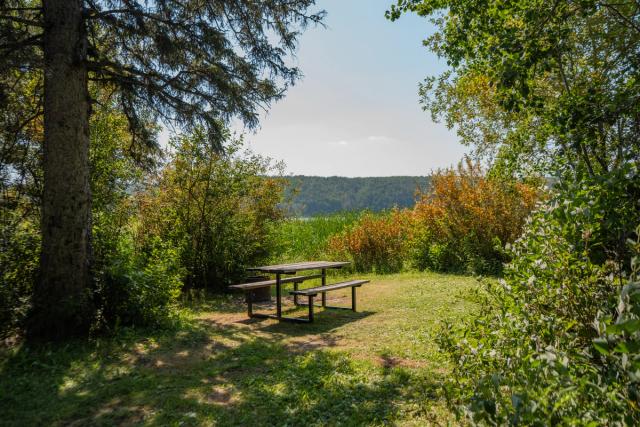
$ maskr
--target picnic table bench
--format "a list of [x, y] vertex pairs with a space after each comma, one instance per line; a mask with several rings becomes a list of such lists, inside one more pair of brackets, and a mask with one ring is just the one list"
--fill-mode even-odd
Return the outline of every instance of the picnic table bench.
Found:
[[[255, 289], [276, 287], [276, 315], [253, 313], [253, 301], [251, 297], [247, 297], [248, 317], [265, 318], [273, 318], [283, 321], [311, 323], [314, 319], [314, 298], [320, 293], [322, 297], [321, 305], [323, 308], [350, 309], [345, 307], [332, 307], [326, 305], [326, 292], [346, 288], [351, 288], [351, 296], [352, 302], [350, 310], [356, 312], [356, 289], [369, 281], [365, 280], [352, 280], [330, 284], [326, 284], [326, 269], [339, 268], [349, 264], [349, 262], [312, 261], [306, 262], [274, 265], [257, 267], [247, 270], [271, 274], [275, 274], [275, 279], [269, 280], [262, 280], [255, 282], [228, 286], [232, 289], [241, 290], [247, 293]], [[294, 296], [294, 306], [305, 306], [298, 303], [298, 296], [307, 296], [308, 315], [307, 319], [285, 317], [282, 314], [282, 285], [288, 283], [294, 283], [294, 290], [289, 293]], [[299, 289], [299, 285], [305, 281], [321, 278], [321, 286], [304, 289]], [[281, 277], [287, 275], [310, 270], [321, 270], [319, 274], [300, 275], [292, 277]]]

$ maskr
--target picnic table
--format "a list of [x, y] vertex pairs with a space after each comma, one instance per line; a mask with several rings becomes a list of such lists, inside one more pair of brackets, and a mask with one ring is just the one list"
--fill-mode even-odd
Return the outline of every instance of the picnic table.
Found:
[[[356, 289], [369, 280], [353, 280], [330, 284], [326, 283], [326, 273], [328, 269], [338, 269], [351, 263], [343, 261], [308, 261], [295, 263], [271, 265], [249, 268], [248, 271], [275, 275], [275, 279], [243, 284], [231, 285], [231, 289], [241, 290], [246, 293], [256, 289], [274, 286], [276, 287], [276, 314], [253, 313], [253, 302], [251, 297], [247, 298], [248, 316], [258, 318], [274, 318], [280, 321], [285, 321], [311, 323], [314, 319], [314, 298], [319, 292], [322, 297], [321, 307], [326, 308], [332, 308], [343, 309], [343, 307], [329, 307], [326, 303], [326, 293], [335, 290], [350, 287], [352, 291], [352, 305], [351, 310], [356, 311]], [[298, 303], [298, 296], [306, 296], [308, 300], [308, 319], [286, 317], [282, 316], [282, 284], [293, 283], [294, 290], [290, 292], [294, 298], [294, 305], [299, 306], [304, 305]], [[299, 285], [305, 281], [321, 278], [321, 286], [304, 289], [299, 289]], [[306, 272], [319, 269], [320, 273], [301, 275], [296, 275], [300, 272]], [[288, 275], [295, 275], [291, 277], [282, 277]]]

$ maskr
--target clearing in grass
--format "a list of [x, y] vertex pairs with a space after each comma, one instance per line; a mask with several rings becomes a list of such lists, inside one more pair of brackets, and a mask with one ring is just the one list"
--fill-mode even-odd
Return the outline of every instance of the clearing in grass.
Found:
[[[273, 320], [247, 320], [242, 297], [220, 297], [204, 300], [186, 312], [173, 330], [161, 332], [123, 331], [114, 338], [36, 350], [17, 347], [2, 354], [0, 384], [2, 423], [8, 425], [129, 425], [138, 423], [164, 425], [370, 425], [388, 424], [415, 425], [455, 423], [455, 418], [446, 407], [441, 384], [449, 369], [434, 341], [440, 320], [454, 321], [474, 311], [474, 304], [466, 297], [476, 285], [474, 278], [426, 273], [405, 273], [386, 276], [367, 276], [371, 283], [359, 292], [359, 312], [319, 309], [314, 324], [280, 324]], [[347, 290], [328, 296], [332, 305], [349, 305]]]

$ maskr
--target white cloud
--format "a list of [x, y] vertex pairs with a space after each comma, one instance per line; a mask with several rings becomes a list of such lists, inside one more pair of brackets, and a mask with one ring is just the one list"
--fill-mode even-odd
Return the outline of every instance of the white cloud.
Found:
[[371, 135], [367, 137], [366, 138], [366, 142], [372, 143], [383, 144], [387, 144], [396, 143], [398, 142], [398, 138], [393, 137], [384, 135]]
[[389, 141], [393, 138], [386, 137], [388, 136], [370, 135], [372, 136], [368, 136], [367, 139], [368, 141], [377, 142], [383, 141], [384, 142]]
[[349, 144], [350, 143], [346, 140], [339, 140], [337, 141], [333, 141], [329, 142], [329, 145], [340, 146], [345, 146]]

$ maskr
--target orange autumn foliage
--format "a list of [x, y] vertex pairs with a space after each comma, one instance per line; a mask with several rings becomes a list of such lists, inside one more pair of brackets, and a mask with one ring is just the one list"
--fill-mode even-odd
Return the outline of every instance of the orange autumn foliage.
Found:
[[389, 214], [375, 215], [371, 213], [365, 213], [356, 223], [353, 227], [330, 238], [328, 244], [330, 253], [337, 258], [347, 258], [351, 260], [355, 271], [385, 273], [396, 272], [401, 270], [407, 254], [407, 237], [409, 233], [411, 222], [409, 211], [393, 209]]
[[431, 186], [428, 192], [421, 194], [413, 212], [414, 225], [412, 239], [413, 258], [417, 268], [450, 271], [459, 271], [463, 270], [480, 273], [498, 273], [506, 260], [501, 248], [506, 243], [513, 242], [520, 234], [526, 219], [534, 207], [540, 193], [536, 187], [518, 182], [507, 182], [485, 176], [481, 166], [467, 159], [455, 168], [439, 171], [432, 176]]
[[508, 260], [503, 248], [506, 243], [511, 243], [521, 234], [522, 228], [540, 196], [540, 190], [535, 186], [519, 182], [506, 181], [486, 176], [480, 165], [467, 159], [454, 168], [439, 171], [432, 175], [429, 191], [419, 193], [417, 203], [412, 210], [395, 210], [382, 214], [365, 213], [352, 227], [329, 238], [328, 251], [335, 259], [349, 259], [356, 271], [385, 273], [400, 271], [409, 259], [419, 269], [497, 274], [501, 271], [503, 263]]

